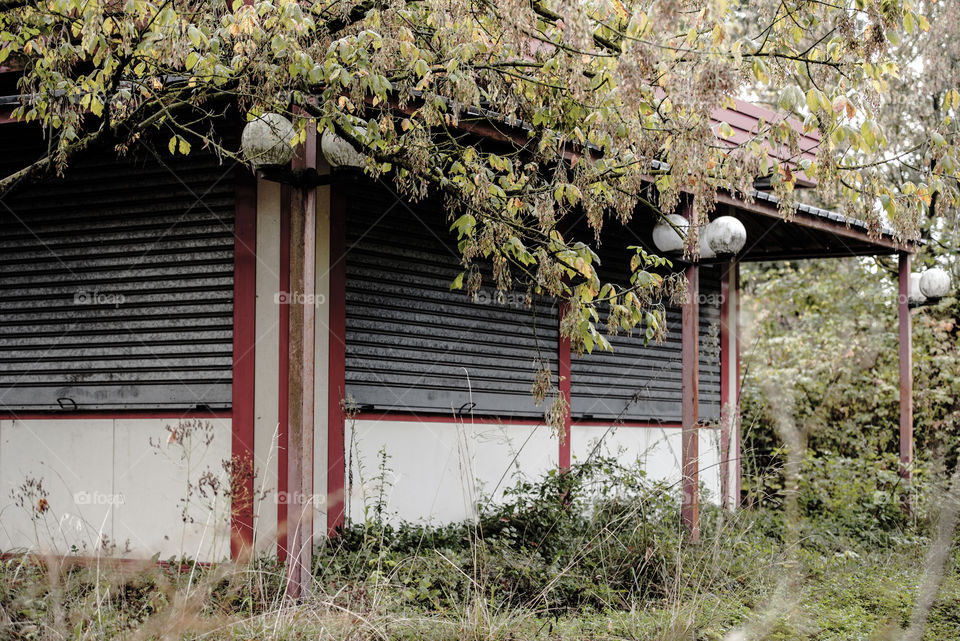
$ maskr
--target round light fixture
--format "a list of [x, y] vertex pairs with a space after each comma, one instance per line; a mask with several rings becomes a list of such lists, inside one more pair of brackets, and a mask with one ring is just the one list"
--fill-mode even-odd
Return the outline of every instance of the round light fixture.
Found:
[[329, 130], [325, 130], [321, 137], [321, 149], [329, 164], [333, 167], [362, 167], [364, 164], [364, 158], [348, 141]]
[[700, 259], [711, 259], [716, 257], [716, 254], [710, 246], [708, 234], [707, 232], [709, 225], [700, 228], [699, 243], [699, 255]]
[[244, 155], [255, 167], [270, 166], [280, 166], [288, 164], [293, 157], [295, 151], [293, 144], [296, 133], [294, 126], [286, 117], [276, 113], [265, 113], [250, 121], [244, 127], [241, 137], [241, 145]]
[[920, 285], [922, 276], [920, 273], [911, 273], [910, 276], [908, 302], [913, 305], [921, 305], [927, 300], [925, 295], [921, 291]]
[[653, 230], [653, 243], [661, 253], [670, 253], [682, 251], [684, 246], [686, 233], [689, 227], [689, 222], [684, 216], [677, 214], [669, 214], [659, 221]]
[[707, 224], [702, 232], [706, 239], [707, 244], [715, 255], [731, 255], [739, 253], [745, 245], [747, 238], [747, 234], [744, 226], [740, 220], [732, 216], [720, 216]]
[[919, 282], [919, 289], [923, 296], [929, 299], [935, 300], [943, 297], [949, 292], [951, 283], [949, 274], [944, 270], [937, 267], [925, 270], [921, 275]]

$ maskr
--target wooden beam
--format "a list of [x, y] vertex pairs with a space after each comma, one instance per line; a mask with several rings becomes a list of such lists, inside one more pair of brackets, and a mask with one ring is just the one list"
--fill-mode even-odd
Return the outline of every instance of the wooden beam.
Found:
[[694, 264], [687, 267], [686, 274], [688, 293], [682, 309], [682, 447], [682, 498], [681, 513], [683, 522], [690, 540], [696, 542], [699, 538], [699, 445], [698, 414], [699, 392], [698, 388], [699, 368], [699, 348], [698, 344], [699, 322], [699, 266]]
[[[870, 237], [866, 231], [849, 226], [845, 223], [818, 217], [797, 210], [789, 222], [821, 231], [831, 233], [839, 237], [853, 240], [884, 248], [896, 252], [914, 252], [913, 246], [908, 244], [900, 243], [887, 236], [882, 236], [878, 238]], [[717, 192], [717, 202], [729, 205], [737, 209], [780, 220], [784, 219], [777, 206], [772, 203], [755, 200], [749, 203], [734, 196], [727, 192]]]
[[[900, 253], [899, 258], [898, 291], [899, 358], [899, 381], [900, 403], [899, 432], [900, 444], [900, 475], [906, 484], [911, 480], [914, 455], [913, 434], [913, 408], [912, 389], [913, 385], [912, 368], [912, 347], [911, 314], [909, 306], [911, 263], [910, 253]], [[908, 498], [903, 505], [908, 512], [911, 508]]]

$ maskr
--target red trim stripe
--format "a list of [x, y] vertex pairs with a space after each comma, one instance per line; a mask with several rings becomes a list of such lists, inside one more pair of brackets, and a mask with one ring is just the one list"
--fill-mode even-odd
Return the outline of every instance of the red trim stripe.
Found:
[[0, 419], [7, 420], [82, 420], [105, 419], [182, 419], [205, 418], [232, 418], [232, 409], [191, 409], [189, 410], [119, 410], [91, 411], [80, 410], [72, 411], [6, 411], [0, 412]]
[[[504, 416], [496, 417], [487, 416], [477, 417], [457, 417], [445, 414], [422, 414], [403, 412], [386, 411], [382, 412], [364, 411], [353, 416], [353, 420], [364, 421], [390, 421], [401, 422], [487, 424], [527, 426], [541, 426], [545, 424], [543, 419]], [[680, 429], [683, 424], [676, 422], [625, 420], [626, 421], [586, 419], [582, 420], [571, 419], [571, 427], [584, 426], [597, 426], [606, 427], [614, 424], [628, 428], [670, 428]]]
[[698, 414], [699, 392], [698, 386], [699, 358], [699, 338], [698, 334], [699, 320], [699, 267], [695, 264], [687, 268], [688, 297], [682, 308], [682, 415], [683, 419], [682, 452], [682, 519], [691, 541], [696, 542], [699, 537], [699, 453]]
[[[278, 497], [288, 497], [289, 411], [289, 324], [290, 310], [289, 305], [279, 305], [279, 347], [278, 370], [279, 374], [278, 391], [278, 474], [277, 483]], [[281, 292], [290, 293], [290, 213], [291, 195], [289, 185], [281, 186], [280, 223], [279, 287]], [[278, 502], [277, 519], [277, 548], [278, 560], [282, 562], [286, 560], [288, 547], [287, 530], [287, 521], [288, 513], [287, 500]]]
[[[571, 341], [560, 333], [558, 343], [558, 384], [560, 396], [565, 400], [566, 404], [563, 431], [560, 435], [559, 442], [558, 462], [560, 470], [569, 470], [571, 465], [571, 439], [572, 435], [571, 378]], [[563, 304], [558, 318], [562, 319], [566, 312], [567, 306]]]
[[236, 185], [234, 269], [233, 374], [232, 397], [233, 416], [232, 429], [232, 459], [234, 466], [231, 492], [234, 500], [240, 503], [231, 507], [231, 558], [240, 561], [249, 555], [253, 541], [254, 453], [254, 415], [256, 316], [256, 180], [245, 168], [238, 168]]
[[328, 418], [327, 525], [328, 535], [334, 535], [344, 522], [345, 486], [344, 418], [341, 403], [345, 393], [345, 348], [346, 232], [346, 196], [342, 182], [333, 182], [331, 186], [330, 221], [329, 316], [328, 377]]
[[[735, 318], [734, 320], [736, 369], [736, 385], [735, 394], [737, 406], [739, 409], [741, 401], [741, 327], [740, 323], [741, 297], [740, 263], [735, 261], [734, 267]], [[738, 415], [738, 422], [733, 445], [735, 452], [735, 480], [734, 497], [735, 505], [739, 507], [741, 503], [742, 449], [742, 441], [741, 428]]]
[[730, 295], [731, 263], [723, 263], [721, 266], [720, 335], [721, 411], [720, 454], [720, 482], [721, 504], [725, 508], [729, 506], [730, 491], [731, 441], [732, 432], [734, 425], [729, 415], [732, 398], [732, 391], [730, 387], [730, 370], [733, 359], [731, 338], [732, 334], [730, 326]]

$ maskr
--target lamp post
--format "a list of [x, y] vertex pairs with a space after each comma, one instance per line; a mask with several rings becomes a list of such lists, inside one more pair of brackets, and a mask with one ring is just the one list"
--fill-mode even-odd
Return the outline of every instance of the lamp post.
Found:
[[[699, 257], [686, 267], [688, 294], [682, 310], [682, 385], [681, 413], [682, 417], [682, 518], [690, 540], [696, 542], [699, 534], [698, 514], [699, 450], [699, 364], [699, 261], [721, 258], [731, 266], [735, 265], [734, 256], [744, 249], [747, 238], [746, 230], [740, 220], [731, 216], [721, 216], [701, 227], [698, 245]], [[664, 254], [680, 254], [686, 245], [693, 211], [688, 207], [686, 216], [672, 214], [664, 217], [653, 229], [653, 243]], [[722, 378], [729, 402], [730, 385], [736, 386], [736, 359], [732, 356], [736, 349], [731, 339], [730, 310], [735, 308], [727, 299], [721, 302], [721, 315], [728, 323], [721, 326], [721, 342], [729, 352], [721, 357]], [[729, 451], [731, 441], [738, 444], [739, 438], [732, 439], [731, 435], [736, 425], [735, 402], [722, 409], [722, 489], [730, 487], [730, 471], [731, 459], [739, 462], [739, 452], [732, 458]], [[730, 296], [729, 279], [732, 272], [729, 268], [723, 271], [728, 281], [721, 291]]]
[[[317, 227], [317, 186], [330, 183], [330, 175], [319, 175], [317, 168], [317, 137], [314, 121], [308, 123], [305, 143], [295, 147], [296, 129], [289, 119], [277, 113], [266, 113], [248, 121], [240, 138], [243, 154], [263, 179], [288, 185], [290, 227], [289, 240], [289, 262], [290, 278], [288, 334], [288, 388], [286, 425], [287, 447], [281, 455], [287, 457], [287, 515], [286, 528], [287, 578], [286, 593], [289, 598], [300, 600], [307, 596], [311, 583], [314, 505], [313, 461], [315, 416], [314, 398], [315, 380], [314, 346], [316, 335], [316, 310], [315, 306]], [[347, 142], [328, 132], [322, 138], [321, 147], [331, 166], [359, 166], [363, 159]], [[331, 397], [328, 402], [332, 405], [337, 401]]]

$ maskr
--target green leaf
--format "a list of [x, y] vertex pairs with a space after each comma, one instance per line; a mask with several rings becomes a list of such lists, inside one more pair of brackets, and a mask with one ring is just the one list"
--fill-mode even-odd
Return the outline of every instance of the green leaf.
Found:
[[455, 290], [462, 289], [465, 272], [461, 272], [453, 281], [450, 286], [450, 291]]

